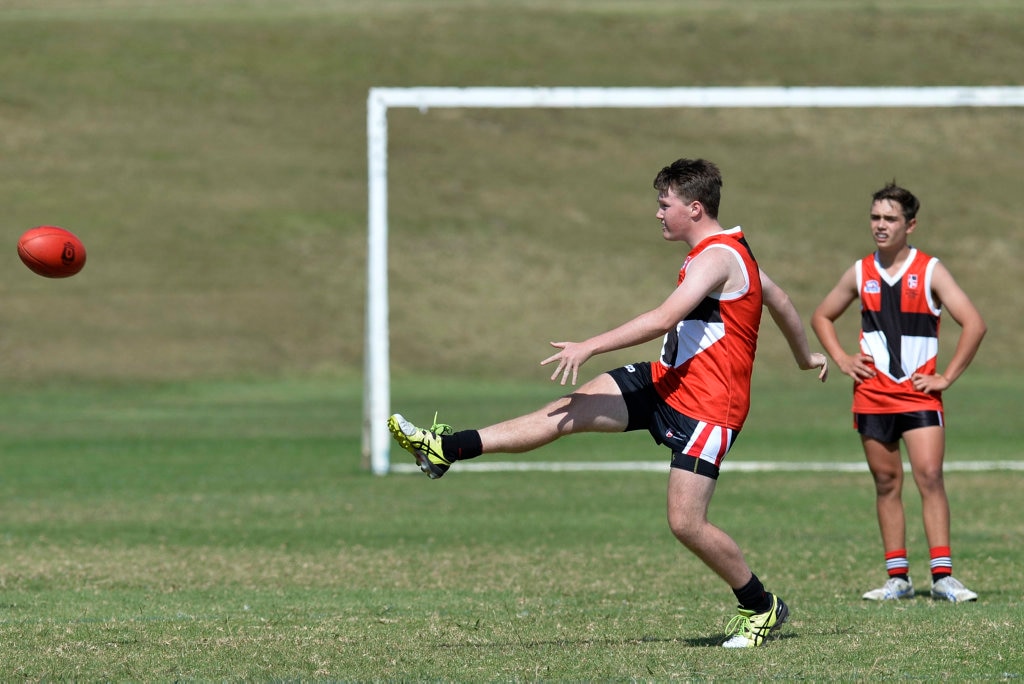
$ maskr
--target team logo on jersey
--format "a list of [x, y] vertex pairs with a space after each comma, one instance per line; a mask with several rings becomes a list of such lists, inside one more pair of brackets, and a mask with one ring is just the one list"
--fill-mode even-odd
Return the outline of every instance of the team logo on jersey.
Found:
[[879, 281], [872, 279], [866, 282], [864, 286], [864, 291], [868, 294], [878, 294], [881, 290]]
[[915, 274], [910, 274], [908, 277], [908, 288], [914, 290], [912, 289], [917, 289], [918, 285], [918, 276]]

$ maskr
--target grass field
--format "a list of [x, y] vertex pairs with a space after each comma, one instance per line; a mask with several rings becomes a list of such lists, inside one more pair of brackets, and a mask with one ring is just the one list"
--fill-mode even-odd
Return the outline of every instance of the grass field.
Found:
[[[779, 639], [755, 653], [728, 653], [718, 647], [733, 604], [729, 592], [671, 538], [663, 519], [665, 476], [654, 473], [452, 473], [439, 483], [417, 476], [374, 477], [357, 469], [359, 394], [336, 383], [251, 381], [20, 391], [2, 403], [0, 538], [0, 669], [4, 679], [449, 679], [1013, 679], [1024, 673], [1015, 627], [1024, 599], [1019, 587], [1018, 472], [950, 473], [958, 573], [982, 595], [977, 605], [934, 604], [926, 595], [898, 606], [865, 605], [858, 596], [882, 575], [868, 475], [860, 473], [773, 473], [724, 475], [711, 514], [735, 534], [763, 578], [793, 605], [793, 621]], [[545, 451], [547, 458], [622, 459], [625, 445], [638, 444], [637, 458], [653, 458], [656, 449], [626, 436]], [[911, 524], [908, 539], [914, 574], [926, 590], [926, 547], [919, 524]], [[755, 459], [763, 431], [753, 428], [734, 458]], [[545, 387], [508, 385], [504, 389], [525, 401], [544, 392]], [[449, 387], [452, 394], [481, 395], [475, 383]], [[908, 514], [920, 520], [916, 496], [908, 496]], [[846, 461], [856, 458], [852, 448], [826, 457]], [[779, 396], [801, 401], [791, 389]]]
[[[937, 605], [924, 596], [897, 606], [866, 605], [858, 596], [882, 578], [869, 477], [862, 473], [734, 473], [723, 476], [711, 515], [741, 543], [759, 574], [793, 606], [792, 624], [767, 648], [732, 654], [717, 647], [734, 606], [728, 591], [672, 538], [663, 519], [665, 476], [655, 473], [457, 473], [433, 483], [420, 476], [372, 477], [360, 465], [366, 190], [365, 101], [372, 86], [455, 85], [1022, 85], [1024, 17], [1013, 0], [950, 3], [927, 0], [710, 0], [676, 5], [648, 0], [294, 0], [0, 0], [0, 233], [9, 243], [0, 276], [0, 680], [326, 680], [1021, 679], [1020, 643], [1020, 470], [948, 474], [957, 574], [982, 595], [977, 605]], [[744, 225], [761, 262], [807, 314], [847, 265], [870, 249], [864, 217], [870, 192], [894, 176], [922, 196], [921, 247], [943, 258], [986, 315], [991, 331], [974, 366], [947, 395], [950, 461], [1020, 461], [1021, 321], [1013, 287], [1024, 281], [1023, 120], [1019, 111], [449, 111], [392, 111], [390, 130], [394, 403], [410, 416], [476, 426], [532, 407], [557, 393], [537, 366], [550, 339], [586, 337], [662, 300], [682, 255], [660, 241], [650, 181], [659, 167], [681, 155], [718, 160], [726, 176], [723, 221]], [[751, 418], [731, 458], [740, 461], [859, 463], [859, 448], [848, 424], [849, 386], [840, 377], [823, 387], [794, 369], [782, 340], [768, 328], [761, 346]], [[39, 279], [18, 263], [13, 244], [22, 230], [50, 222], [76, 231], [90, 249], [86, 270], [65, 282]], [[525, 461], [654, 461], [664, 456], [641, 435], [580, 437], [519, 458]], [[918, 500], [907, 491], [909, 546], [919, 591], [929, 587]], [[587, 373], [655, 353], [646, 349], [591, 361]]]

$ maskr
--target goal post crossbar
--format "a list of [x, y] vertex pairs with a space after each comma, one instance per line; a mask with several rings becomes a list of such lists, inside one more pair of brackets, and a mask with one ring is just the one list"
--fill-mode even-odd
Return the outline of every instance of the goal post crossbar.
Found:
[[442, 87], [371, 88], [369, 102], [377, 101], [382, 107], [427, 108], [663, 108], [678, 107], [689, 108], [856, 107], [993, 107], [1024, 106], [1024, 87], [1006, 86], [975, 87], [967, 86], [941, 86], [937, 87], [682, 87], [670, 88], [626, 87], [470, 87], [466, 88]]
[[362, 454], [374, 474], [385, 475], [390, 469], [389, 451], [390, 439], [385, 421], [390, 413], [390, 365], [388, 281], [387, 110], [393, 108], [610, 108], [860, 108], [1024, 107], [1024, 86], [852, 87], [609, 87], [376, 87], [369, 90], [367, 106], [368, 206], [367, 286], [364, 367]]

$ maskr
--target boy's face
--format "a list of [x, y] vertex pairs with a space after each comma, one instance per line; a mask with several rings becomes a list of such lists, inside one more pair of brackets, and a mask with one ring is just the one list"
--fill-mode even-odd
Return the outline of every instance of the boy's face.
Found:
[[893, 248], [899, 248], [907, 244], [908, 235], [913, 232], [916, 225], [916, 217], [908, 222], [904, 216], [902, 206], [897, 202], [890, 200], [879, 200], [872, 204], [870, 215], [870, 225], [872, 234], [878, 249]]
[[667, 241], [677, 241], [685, 239], [684, 229], [690, 224], [693, 202], [688, 202], [680, 198], [673, 191], [669, 190], [658, 195], [658, 211], [655, 217], [661, 220], [663, 236]]

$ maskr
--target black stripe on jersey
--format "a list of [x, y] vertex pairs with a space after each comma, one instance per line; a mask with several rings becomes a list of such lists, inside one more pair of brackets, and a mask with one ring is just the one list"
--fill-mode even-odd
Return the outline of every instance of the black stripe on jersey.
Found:
[[722, 321], [720, 306], [721, 302], [718, 298], [706, 297], [683, 320], [697, 320], [712, 323], [717, 323]]
[[870, 311], [865, 309], [862, 314], [862, 328], [864, 332], [880, 332], [884, 334], [889, 352], [889, 374], [896, 379], [903, 376], [901, 352], [903, 336], [918, 337], [938, 337], [937, 318], [929, 314], [901, 312], [901, 284], [890, 285], [883, 283], [881, 287], [881, 311]]
[[[700, 304], [682, 320], [687, 321], [701, 321], [707, 323], [721, 323], [722, 319], [720, 305], [721, 301], [707, 296]], [[679, 345], [678, 326], [667, 333], [663, 348], [662, 361], [669, 366], [675, 366]]]
[[756, 263], [756, 258], [755, 258], [751, 248], [748, 243], [745, 236], [737, 240], [746, 250], [749, 257]]

